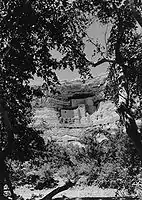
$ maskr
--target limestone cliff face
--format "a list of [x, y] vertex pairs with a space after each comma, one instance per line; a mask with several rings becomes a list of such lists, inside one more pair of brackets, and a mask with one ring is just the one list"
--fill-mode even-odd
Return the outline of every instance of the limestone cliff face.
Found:
[[93, 123], [93, 125], [102, 126], [102, 127], [106, 127], [111, 125], [112, 126], [117, 123], [118, 123], [119, 119], [119, 115], [114, 111], [116, 111], [116, 107], [115, 107], [114, 103], [113, 103], [110, 101], [101, 101], [99, 105], [98, 110], [91, 115], [90, 117]]
[[57, 109], [61, 109], [65, 108], [68, 109], [77, 108], [78, 104], [82, 104], [86, 105], [86, 109], [90, 115], [91, 114], [95, 111], [95, 106], [97, 106], [97, 102], [103, 99], [104, 97], [104, 93], [103, 95], [106, 78], [106, 74], [102, 74], [102, 75], [94, 77], [95, 78], [87, 80], [84, 84], [81, 80], [66, 81], [62, 81], [60, 85], [57, 85], [55, 94], [45, 93], [45, 91], [42, 92], [46, 95], [40, 99], [36, 100], [38, 106], [39, 104], [39, 107], [51, 107]]
[[[80, 114], [81, 113], [85, 113], [84, 114], [81, 120], [82, 121], [84, 117], [88, 117], [89, 114], [90, 116], [91, 124], [95, 125], [113, 123], [113, 121], [118, 121], [119, 117], [116, 113], [115, 111], [115, 107], [113, 103], [104, 99], [104, 91], [106, 80], [106, 74], [102, 74], [102, 75], [94, 77], [93, 79], [88, 80], [84, 83], [79, 80], [67, 81], [61, 82], [61, 86], [57, 86], [57, 92], [54, 96], [52, 94], [45, 98], [44, 103], [38, 110], [36, 108], [36, 119], [40, 120], [40, 118], [44, 118], [47, 123], [47, 120], [49, 124], [59, 124], [58, 117], [55, 116], [62, 113], [66, 114], [61, 110], [67, 110], [64, 112], [68, 113], [67, 111], [72, 110], [77, 111], [78, 107], [83, 108], [81, 109], [85, 108], [85, 112], [81, 110]], [[82, 104], [85, 107], [81, 107]], [[51, 109], [52, 107], [52, 111], [51, 113]], [[89, 122], [89, 118], [87, 119]]]
[[104, 90], [106, 79], [106, 74], [102, 74], [102, 75], [94, 77], [95, 78], [87, 80], [84, 84], [81, 80], [65, 81], [61, 82], [61, 86], [57, 86], [57, 93], [51, 100], [51, 97], [47, 100], [50, 101], [50, 105], [53, 104], [54, 104], [55, 108], [56, 106], [61, 109], [75, 109], [79, 106], [77, 105], [85, 105], [85, 108], [88, 113], [91, 114], [95, 111], [98, 104], [104, 97]]
[[102, 98], [104, 86], [106, 81], [106, 74], [102, 74], [99, 76], [97, 76], [92, 79], [87, 80], [84, 84], [81, 80], [65, 81], [61, 82], [61, 85], [59, 86], [57, 86], [57, 90], [60, 93], [58, 97], [59, 97], [66, 100], [73, 99], [77, 99], [86, 98], [94, 96], [96, 97], [96, 100]]
[[[87, 81], [83, 83], [79, 80], [72, 81], [70, 82], [66, 81], [62, 82], [60, 86], [57, 86], [58, 93], [54, 95], [49, 95], [44, 98], [46, 99], [39, 99], [39, 106], [34, 108], [35, 112], [33, 126], [38, 129], [44, 132], [43, 138], [47, 141], [52, 138], [58, 142], [64, 144], [71, 142], [78, 145], [77, 141], [78, 142], [83, 135], [95, 131], [97, 126], [101, 128], [112, 134], [115, 134], [117, 129], [118, 129], [117, 124], [119, 120], [119, 117], [115, 111], [116, 109], [114, 104], [110, 101], [106, 101], [104, 98], [104, 91], [106, 80], [106, 74], [103, 74]], [[74, 115], [73, 123], [67, 122], [60, 122], [61, 112], [63, 116], [69, 113], [68, 115], [71, 119], [70, 115]], [[103, 135], [99, 135], [97, 139], [98, 142], [101, 142], [106, 139]], [[81, 119], [78, 121], [77, 117], [79, 108], [80, 110]], [[73, 113], [69, 111], [73, 111]]]

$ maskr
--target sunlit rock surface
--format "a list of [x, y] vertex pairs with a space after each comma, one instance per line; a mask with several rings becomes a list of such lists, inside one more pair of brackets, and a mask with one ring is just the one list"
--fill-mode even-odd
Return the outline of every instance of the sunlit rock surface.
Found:
[[[93, 79], [87, 80], [84, 84], [80, 80], [70, 81], [71, 82], [66, 81], [62, 82], [60, 86], [57, 86], [57, 91], [59, 92], [54, 95], [55, 96], [51, 95], [45, 98], [45, 103], [35, 108], [35, 112], [34, 121], [33, 125], [38, 129], [42, 130], [44, 133], [43, 137], [46, 142], [50, 139], [56, 140], [59, 143], [65, 143], [63, 144], [71, 143], [77, 144], [82, 136], [88, 132], [93, 132], [97, 126], [98, 127], [110, 132], [111, 134], [115, 134], [116, 130], [118, 129], [119, 115], [115, 112], [116, 108], [114, 104], [110, 101], [106, 101], [104, 98], [104, 90], [106, 82], [106, 74], [95, 77]], [[61, 123], [60, 118], [61, 118], [60, 113], [61, 109], [75, 109], [74, 112], [77, 112], [78, 105], [84, 105], [84, 107], [81, 107], [81, 113], [84, 113], [79, 122], [76, 120], [72, 123], [68, 122]], [[98, 142], [100, 142], [107, 138], [102, 135], [99, 137], [97, 137]], [[89, 109], [91, 112], [89, 113]]]
[[101, 101], [98, 110], [91, 115], [91, 117], [90, 117], [93, 123], [93, 125], [100, 125], [105, 126], [106, 129], [109, 129], [111, 127], [115, 128], [116, 125], [114, 124], [117, 123], [119, 120], [119, 116], [116, 112], [116, 108], [114, 104], [110, 101]]

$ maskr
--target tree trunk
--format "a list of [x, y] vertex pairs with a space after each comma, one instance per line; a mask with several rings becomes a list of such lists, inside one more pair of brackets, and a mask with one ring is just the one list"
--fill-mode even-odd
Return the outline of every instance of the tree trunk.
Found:
[[132, 8], [132, 13], [134, 17], [141, 27], [142, 29], [142, 17], [138, 11], [136, 9]]
[[142, 162], [142, 148], [141, 135], [138, 131], [138, 128], [135, 120], [134, 117], [133, 117], [127, 113], [127, 118], [126, 116], [125, 122], [126, 132], [133, 142], [140, 156]]
[[[4, 181], [5, 179], [8, 183], [8, 187], [9, 185], [9, 181], [11, 180], [8, 180], [8, 170], [7, 172], [5, 161], [7, 156], [11, 153], [12, 149], [12, 145], [14, 138], [14, 137], [10, 121], [8, 117], [8, 113], [6, 109], [6, 107], [4, 103], [4, 102], [1, 101], [0, 104], [0, 112], [5, 129], [7, 133], [7, 143], [4, 149], [0, 151], [0, 197], [1, 197], [0, 199], [2, 199], [2, 196], [4, 200], [5, 198], [3, 196], [4, 185]], [[10, 188], [9, 188], [12, 195], [13, 197], [13, 191], [11, 186]]]
[[142, 160], [142, 147], [141, 134], [138, 129], [135, 118], [134, 117], [132, 113], [129, 109], [126, 108], [124, 104], [120, 104], [122, 105], [118, 108], [118, 111], [120, 115], [120, 117], [123, 122], [124, 126], [125, 126], [127, 135], [128, 135], [134, 144], [140, 156], [141, 162]]

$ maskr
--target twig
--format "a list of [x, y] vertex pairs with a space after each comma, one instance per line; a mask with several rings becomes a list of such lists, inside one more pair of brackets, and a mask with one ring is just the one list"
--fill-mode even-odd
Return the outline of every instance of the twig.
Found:
[[102, 58], [101, 60], [97, 62], [92, 64], [93, 67], [96, 67], [106, 62], [111, 63], [116, 63], [116, 61], [114, 60], [109, 59], [105, 58]]

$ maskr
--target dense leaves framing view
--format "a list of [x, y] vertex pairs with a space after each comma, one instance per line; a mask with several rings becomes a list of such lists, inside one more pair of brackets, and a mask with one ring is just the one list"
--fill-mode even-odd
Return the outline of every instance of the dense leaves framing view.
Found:
[[[73, 199], [141, 199], [142, 195], [142, 143], [141, 139], [142, 129], [142, 34], [142, 0], [14, 0], [0, 0], [0, 114], [1, 118], [0, 125], [0, 200], [21, 200], [28, 199], [32, 200]], [[73, 71], [77, 69], [80, 75], [80, 80], [66, 81], [59, 82], [57, 71], [66, 69]], [[95, 22], [104, 29], [104, 42], [91, 37], [87, 31]], [[91, 74], [91, 69], [102, 66], [108, 66], [106, 73], [96, 76]], [[29, 82], [36, 77], [42, 78], [43, 86], [33, 85]], [[87, 42], [93, 49], [93, 55], [87, 56], [85, 50]], [[60, 59], [53, 55], [54, 49], [60, 54]]]

